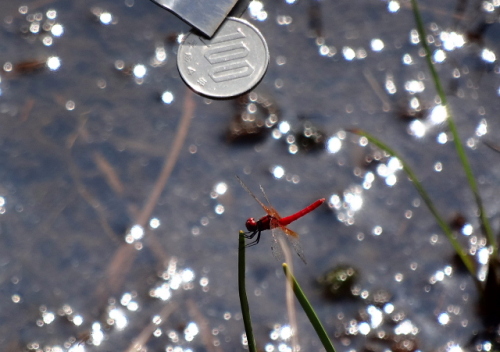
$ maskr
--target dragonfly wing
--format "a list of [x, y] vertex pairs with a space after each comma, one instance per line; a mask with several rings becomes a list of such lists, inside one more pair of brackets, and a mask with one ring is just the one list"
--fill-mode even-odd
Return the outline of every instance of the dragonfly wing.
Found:
[[280, 227], [285, 234], [286, 232], [286, 237], [287, 239], [291, 244], [297, 254], [304, 263], [307, 264], [307, 262], [305, 258], [301, 243], [300, 242], [299, 235], [295, 232], [284, 226], [280, 226]]
[[279, 227], [274, 227], [276, 228], [272, 228], [272, 243], [271, 247], [273, 255], [277, 261], [281, 262], [282, 263], [285, 261], [283, 252], [281, 248], [281, 246], [278, 239], [279, 236], [282, 236], [282, 233]]
[[258, 202], [268, 215], [274, 216], [273, 211], [274, 210], [267, 206], [259, 200], [240, 178], [237, 175], [236, 177], [237, 179], [243, 188]]
[[[266, 193], [265, 193], [264, 189], [260, 184], [260, 188], [263, 194], [265, 199], [269, 206], [268, 207], [264, 206], [264, 209], [265, 207], [267, 213], [278, 220], [282, 219], [281, 218], [281, 217], [277, 211], [271, 204], [268, 198]], [[277, 222], [275, 227], [279, 226], [279, 222]]]

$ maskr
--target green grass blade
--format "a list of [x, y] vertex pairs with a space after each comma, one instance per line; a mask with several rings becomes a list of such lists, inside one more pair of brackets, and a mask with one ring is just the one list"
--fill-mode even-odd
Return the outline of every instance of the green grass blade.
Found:
[[442, 106], [447, 106], [447, 101], [445, 93], [439, 77], [435, 68], [432, 61], [432, 54], [429, 46], [427, 42], [427, 38], [423, 22], [418, 6], [417, 0], [411, 0], [412, 4], [412, 8], [417, 27], [417, 31], [419, 35], [421, 43], [426, 53], [426, 60], [428, 65], [431, 72], [432, 78], [435, 84], [437, 92], [441, 100]]
[[251, 321], [249, 306], [246, 293], [245, 282], [245, 241], [244, 232], [240, 230], [239, 235], [239, 240], [238, 263], [238, 285], [240, 301], [245, 329], [249, 350], [251, 352], [257, 352], [255, 340], [253, 335], [253, 331]]
[[418, 192], [435, 218], [438, 224], [441, 228], [464, 264], [473, 277], [476, 278], [475, 266], [471, 258], [463, 248], [453, 234], [453, 233], [447, 222], [443, 219], [437, 210], [429, 195], [425, 190], [416, 175], [407, 163], [402, 159], [400, 155], [375, 137], [364, 131], [356, 129], [349, 130], [347, 131], [366, 137], [368, 141], [389, 154], [399, 159], [403, 167], [403, 170], [407, 173]]
[[432, 54], [426, 39], [427, 38], [422, 18], [418, 6], [417, 0], [411, 0], [413, 12], [415, 19], [420, 40], [426, 54], [426, 60], [439, 97], [443, 106], [446, 108], [448, 125], [453, 137], [454, 144], [461, 163], [466, 175], [467, 180], [472, 191], [479, 211], [479, 216], [481, 223], [482, 230], [486, 237], [489, 245], [493, 247], [493, 257], [497, 257], [498, 246], [484, 208], [477, 184], [467, 157], [456, 126], [453, 119], [451, 109], [448, 104], [445, 92], [438, 74], [432, 61]]
[[327, 352], [335, 352], [333, 345], [320, 321], [318, 317], [304, 293], [293, 275], [290, 271], [287, 264], [284, 262], [283, 267], [286, 276], [289, 281], [298, 300], [305, 312]]

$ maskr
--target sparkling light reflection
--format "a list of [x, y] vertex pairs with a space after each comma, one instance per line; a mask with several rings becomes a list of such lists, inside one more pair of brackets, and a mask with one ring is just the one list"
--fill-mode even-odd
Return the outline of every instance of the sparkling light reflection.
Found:
[[42, 315], [43, 322], [46, 324], [50, 324], [54, 321], [55, 317], [54, 313], [50, 312], [44, 312]]
[[451, 51], [464, 46], [465, 44], [465, 40], [463, 35], [455, 32], [452, 32], [442, 31], [439, 36], [440, 39], [443, 44], [443, 48], [447, 51]]
[[440, 325], [446, 325], [450, 322], [450, 318], [449, 314], [445, 313], [440, 313], [442, 314], [439, 314], [437, 319]]
[[479, 249], [477, 253], [477, 259], [479, 263], [484, 265], [488, 264], [490, 255], [490, 250], [486, 247], [482, 247], [484, 248]]
[[271, 172], [276, 179], [281, 179], [285, 174], [285, 170], [282, 166], [278, 165], [272, 167]]
[[131, 243], [141, 240], [144, 236], [145, 232], [143, 227], [137, 224], [132, 226], [125, 236], [125, 241], [130, 244]]
[[280, 123], [278, 127], [279, 131], [283, 134], [285, 134], [289, 132], [291, 128], [290, 124], [286, 121], [284, 121]]
[[186, 341], [192, 341], [197, 334], [199, 333], [199, 329], [196, 323], [192, 322], [190, 322], [187, 326], [184, 331]]
[[188, 268], [184, 269], [177, 269], [177, 258], [172, 258], [169, 262], [167, 269], [161, 274], [162, 281], [153, 288], [151, 289], [149, 293], [151, 297], [160, 299], [165, 301], [171, 298], [172, 292], [181, 288], [188, 290], [189, 289], [193, 288], [193, 282], [195, 278], [195, 274], [193, 270]]
[[486, 119], [481, 119], [481, 120], [478, 125], [475, 133], [477, 137], [480, 137], [484, 135], [488, 132], [488, 125]]
[[40, 23], [38, 22], [34, 22], [30, 25], [29, 29], [31, 33], [36, 34], [39, 32], [40, 28]]
[[59, 58], [60, 57], [52, 56], [48, 58], [46, 63], [48, 68], [52, 71], [55, 71], [59, 69], [61, 65], [61, 62]]
[[163, 63], [167, 58], [167, 52], [164, 46], [157, 46], [155, 50], [155, 60], [157, 61], [156, 64]]
[[495, 9], [495, 3], [497, 3], [497, 1], [494, 1], [493, 3], [490, 1], [482, 1], [482, 7], [484, 11], [489, 12], [493, 12]]
[[438, 105], [433, 108], [431, 113], [430, 116], [430, 120], [433, 124], [437, 125], [442, 123], [445, 122], [448, 116], [446, 107], [442, 105]]
[[329, 203], [336, 211], [337, 219], [345, 224], [349, 226], [354, 224], [355, 220], [354, 219], [355, 213], [361, 209], [363, 205], [363, 194], [362, 196], [363, 189], [360, 185], [355, 185], [350, 187], [344, 191], [342, 197], [336, 194], [332, 194], [329, 199]]
[[326, 45], [320, 45], [319, 48], [319, 54], [322, 56], [332, 56], [336, 54], [336, 49], [333, 47], [331, 47], [331, 48]]
[[113, 17], [111, 13], [107, 12], [103, 12], [99, 15], [99, 19], [102, 24], [107, 25], [111, 24], [113, 20]]
[[46, 17], [50, 20], [54, 20], [57, 16], [57, 11], [54, 9], [48, 9], [46, 13]]
[[162, 94], [161, 99], [163, 103], [167, 104], [171, 104], [174, 100], [174, 96], [172, 92], [168, 91], [164, 91]]
[[446, 57], [446, 53], [442, 50], [439, 49], [434, 52], [433, 58], [436, 63], [441, 63], [445, 61]]
[[372, 305], [371, 305], [367, 307], [367, 312], [370, 316], [370, 324], [371, 328], [375, 329], [379, 327], [382, 324], [383, 320], [383, 312], [379, 309], [376, 307]]
[[101, 344], [104, 339], [104, 333], [102, 329], [101, 328], [101, 324], [98, 322], [94, 322], [92, 325], [92, 331], [91, 333], [92, 343], [94, 346], [98, 346], [101, 345]]
[[0, 215], [5, 213], [6, 212], [6, 208], [5, 207], [6, 201], [4, 197], [2, 196], [0, 196]]
[[70, 352], [85, 352], [85, 346], [82, 344], [75, 344], [67, 351]]
[[354, 193], [348, 193], [344, 195], [345, 197], [345, 201], [349, 206], [351, 210], [356, 211], [360, 210], [362, 207], [363, 203], [363, 199], [361, 195], [356, 193], [360, 193], [362, 192], [358, 192]]
[[341, 150], [342, 145], [342, 141], [336, 136], [329, 138], [326, 145], [328, 146], [326, 148], [329, 153], [334, 154]]
[[356, 55], [355, 51], [351, 48], [346, 46], [347, 47], [343, 47], [342, 52], [345, 59], [349, 61], [353, 60], [356, 56]]
[[362, 323], [358, 324], [358, 330], [360, 334], [364, 335], [368, 335], [368, 334], [371, 330], [371, 329], [369, 324], [365, 322], [360, 322]]
[[386, 76], [385, 87], [386, 91], [390, 94], [394, 94], [397, 92], [397, 88], [394, 82], [393, 76], [389, 74]]
[[435, 284], [444, 280], [446, 276], [450, 277], [452, 275], [453, 271], [452, 267], [451, 266], [447, 266], [442, 270], [437, 270], [430, 278], [428, 283]]
[[370, 44], [373, 51], [377, 52], [381, 51], [384, 47], [384, 43], [381, 39], [375, 38], [376, 39], [372, 39]]
[[437, 172], [441, 172], [443, 168], [443, 166], [441, 162], [436, 162], [434, 165], [434, 170]]
[[363, 59], [367, 57], [367, 53], [365, 49], [363, 48], [359, 48], [356, 52], [356, 58], [359, 59]]
[[160, 225], [161, 223], [159, 219], [157, 218], [152, 218], [149, 223], [149, 226], [153, 229], [157, 229]]
[[127, 317], [124, 312], [121, 309], [115, 308], [111, 310], [110, 310], [108, 315], [110, 320], [107, 321], [111, 323], [119, 330], [123, 330], [128, 325], [128, 321]]
[[389, 12], [395, 13], [395, 12], [399, 11], [400, 7], [400, 5], [398, 1], [396, 1], [392, 0], [388, 2], [388, 8]]
[[446, 132], [442, 132], [438, 135], [437, 140], [439, 144], [445, 144], [448, 140], [448, 138]]
[[405, 84], [405, 88], [409, 93], [413, 94], [417, 93], [421, 93], [425, 90], [425, 86], [423, 82], [419, 80], [410, 80], [412, 81], [407, 81]]
[[293, 349], [284, 342], [287, 341], [292, 337], [293, 332], [290, 326], [286, 325], [275, 324], [272, 331], [270, 332], [270, 336], [271, 340], [276, 341], [278, 345], [273, 345], [272, 343], [268, 343], [265, 347], [265, 351], [291, 352]]
[[130, 311], [137, 311], [139, 308], [139, 304], [134, 300], [133, 299], [136, 295], [136, 293], [130, 293], [128, 292], [123, 294], [121, 300], [120, 298], [120, 303], [124, 306]]
[[42, 41], [45, 46], [51, 46], [53, 42], [53, 38], [49, 36], [45, 36]]
[[481, 58], [485, 61], [491, 63], [495, 62], [496, 60], [496, 56], [494, 52], [489, 49], [485, 48], [484, 48], [481, 53]]
[[414, 63], [412, 58], [410, 54], [407, 53], [403, 55], [403, 59], [402, 60], [405, 65], [412, 65]]
[[[448, 113], [446, 107], [442, 105], [436, 105], [431, 111], [427, 119], [423, 120], [413, 120], [408, 126], [408, 133], [418, 138], [424, 137], [427, 132], [431, 127], [444, 123], [448, 117]], [[446, 134], [441, 133], [438, 137], [438, 142], [442, 144], [446, 143], [448, 139]]]
[[286, 340], [290, 338], [291, 338], [292, 334], [292, 330], [290, 326], [286, 325], [284, 327], [283, 325], [280, 331], [280, 337], [282, 340]]
[[394, 308], [395, 308], [393, 304], [391, 303], [387, 303], [384, 307], [384, 309], [383, 307], [385, 313], [388, 314], [392, 314], [394, 312]]
[[223, 205], [219, 204], [215, 206], [214, 210], [216, 214], [220, 215], [224, 213], [225, 209]]
[[473, 232], [473, 226], [471, 224], [467, 223], [462, 227], [462, 234], [466, 236], [470, 236]]
[[418, 31], [416, 29], [412, 29], [410, 32], [410, 42], [413, 44], [418, 44], [420, 41], [419, 34], [418, 36]]
[[218, 182], [214, 187], [214, 191], [219, 195], [223, 195], [227, 192], [228, 188], [228, 185], [224, 182]]
[[275, 350], [275, 349], [274, 345], [273, 345], [269, 343], [267, 344], [266, 344], [264, 348], [265, 352], [274, 352]]
[[408, 319], [406, 320], [405, 320], [399, 324], [394, 328], [394, 333], [397, 335], [406, 335], [411, 334], [415, 335], [418, 333], [419, 329]]
[[80, 315], [75, 315], [72, 320], [73, 324], [77, 326], [81, 326], [79, 325], [83, 324], [84, 320], [82, 316]]
[[363, 188], [367, 190], [371, 188], [372, 184], [374, 181], [375, 180], [375, 176], [373, 172], [366, 172], [364, 178], [364, 180], [362, 184]]
[[372, 231], [372, 234], [376, 236], [380, 236], [383, 232], [383, 228], [380, 226], [375, 226]]
[[62, 25], [60, 24], [56, 24], [52, 26], [51, 30], [51, 34], [57, 37], [59, 37], [64, 33], [64, 29]]
[[288, 25], [292, 23], [292, 18], [291, 16], [283, 15], [278, 15], [277, 17], [277, 21], [278, 25]]
[[385, 183], [389, 186], [394, 186], [397, 182], [396, 173], [403, 168], [401, 163], [398, 158], [394, 157], [390, 157], [387, 164], [379, 164], [376, 170], [378, 175], [385, 178]]
[[68, 100], [65, 105], [65, 108], [69, 111], [73, 111], [75, 109], [76, 105], [74, 101], [72, 100]]
[[409, 134], [414, 136], [418, 138], [421, 138], [425, 136], [427, 128], [423, 122], [419, 120], [414, 120], [409, 124], [408, 128]]
[[448, 348], [447, 352], [463, 352], [463, 349], [458, 345], [454, 344], [452, 345]]
[[135, 65], [133, 69], [133, 73], [135, 77], [141, 79], [139, 78], [144, 78], [147, 72], [147, 70], [145, 66], [141, 64], [137, 64], [139, 65]]
[[261, 1], [255, 0], [253, 2], [252, 0], [248, 6], [248, 9], [252, 18], [260, 21], [264, 21], [267, 19], [268, 15], [267, 13], [264, 9], [264, 5]]

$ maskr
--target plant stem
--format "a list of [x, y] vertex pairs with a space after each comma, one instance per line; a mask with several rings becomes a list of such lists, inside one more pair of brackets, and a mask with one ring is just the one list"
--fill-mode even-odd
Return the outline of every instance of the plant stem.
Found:
[[287, 264], [283, 262], [283, 269], [288, 280], [298, 300], [305, 312], [315, 330], [323, 345], [323, 346], [327, 352], [336, 352], [333, 345], [325, 330], [313, 308], [293, 275], [289, 269]]
[[425, 51], [427, 64], [431, 73], [437, 92], [442, 104], [445, 108], [447, 113], [447, 120], [449, 128], [452, 134], [455, 147], [470, 187], [473, 193], [478, 209], [481, 222], [481, 227], [487, 239], [489, 245], [493, 247], [493, 251], [492, 256], [497, 258], [498, 246], [484, 208], [477, 184], [458, 132], [456, 125], [452, 116], [451, 109], [448, 104], [445, 92], [438, 74], [432, 61], [432, 57], [430, 48], [428, 44], [425, 30], [423, 22], [418, 6], [417, 0], [411, 0], [414, 15], [420, 40]]
[[368, 141], [389, 154], [397, 158], [401, 162], [403, 169], [407, 174], [416, 188], [418, 192], [435, 218], [438, 224], [447, 237], [456, 252], [472, 276], [476, 279], [475, 267], [474, 263], [459, 243], [448, 224], [441, 216], [437, 210], [429, 195], [425, 190], [419, 181], [416, 175], [407, 163], [401, 157], [401, 156], [388, 146], [372, 135], [364, 131], [356, 129], [347, 131], [366, 137]]
[[257, 352], [255, 340], [253, 335], [253, 331], [251, 321], [249, 306], [246, 293], [245, 282], [245, 241], [244, 232], [240, 230], [239, 235], [239, 240], [238, 263], [238, 281], [239, 295], [243, 318], [247, 341], [250, 352]]

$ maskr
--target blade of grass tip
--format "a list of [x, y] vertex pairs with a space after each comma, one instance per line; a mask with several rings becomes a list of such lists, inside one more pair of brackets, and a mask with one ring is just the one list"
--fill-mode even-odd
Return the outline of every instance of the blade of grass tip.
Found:
[[[294, 295], [292, 285], [288, 285], [286, 282], [286, 305], [289, 319], [289, 323], [292, 331], [291, 340], [292, 352], [300, 351], [298, 340], [298, 327], [296, 315], [296, 311], [293, 297]], [[282, 236], [277, 236], [278, 243], [285, 257], [285, 263], [287, 264], [289, 273], [293, 273], [293, 263], [290, 248], [285, 240]]]
[[255, 340], [254, 338], [248, 301], [246, 293], [245, 282], [245, 234], [242, 230], [239, 234], [238, 267], [238, 281], [239, 295], [243, 318], [247, 341], [250, 352], [257, 352]]
[[470, 187], [473, 193], [479, 212], [479, 216], [481, 223], [482, 230], [486, 237], [489, 245], [493, 248], [492, 256], [496, 258], [498, 249], [498, 244], [495, 239], [489, 220], [487, 217], [475, 178], [456, 127], [452, 114], [451, 109], [448, 104], [445, 92], [438, 74], [432, 61], [431, 51], [426, 39], [427, 37], [423, 21], [419, 9], [417, 0], [411, 0], [413, 13], [416, 21], [417, 29], [421, 42], [426, 54], [426, 61], [432, 76], [437, 92], [442, 104], [445, 108], [447, 113], [447, 120], [449, 128], [453, 136], [454, 145], [467, 178]]
[[476, 279], [475, 266], [472, 260], [468, 255], [465, 249], [460, 244], [453, 234], [452, 230], [447, 223], [441, 216], [437, 210], [429, 195], [425, 190], [414, 172], [402, 157], [391, 148], [375, 137], [364, 131], [356, 129], [352, 129], [347, 131], [360, 135], [368, 139], [368, 141], [387, 153], [397, 158], [401, 162], [403, 169], [410, 178], [415, 187], [443, 231], [452, 245], [454, 249], [472, 276], [472, 277]]
[[290, 271], [287, 264], [283, 262], [283, 269], [288, 280], [298, 300], [305, 312], [317, 334], [326, 351], [329, 352], [336, 352], [333, 345], [317, 315], [298, 283], [293, 275]]

